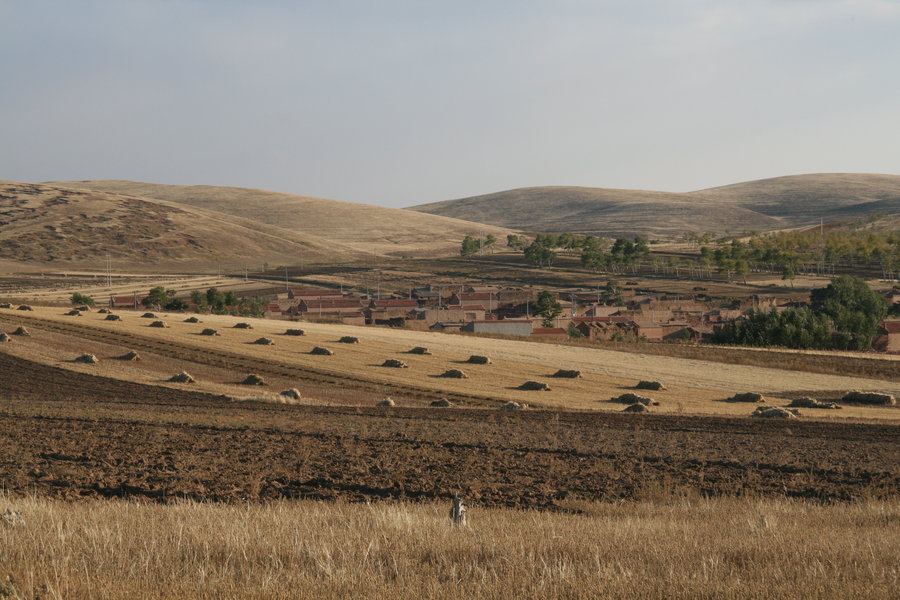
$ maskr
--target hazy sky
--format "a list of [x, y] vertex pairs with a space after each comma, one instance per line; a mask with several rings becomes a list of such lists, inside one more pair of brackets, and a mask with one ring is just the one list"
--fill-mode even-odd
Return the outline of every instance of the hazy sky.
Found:
[[900, 0], [546, 0], [376, 0], [351, 1], [123, 0], [0, 0], [0, 179], [35, 181], [66, 179], [128, 179], [161, 183], [235, 185], [392, 206], [404, 206], [531, 185], [575, 185], [686, 191], [757, 178], [809, 172], [900, 172]]

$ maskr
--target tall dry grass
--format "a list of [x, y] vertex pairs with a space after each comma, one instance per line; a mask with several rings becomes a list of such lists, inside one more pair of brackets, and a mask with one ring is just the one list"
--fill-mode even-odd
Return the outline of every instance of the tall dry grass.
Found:
[[38, 499], [0, 499], [0, 511], [10, 507], [22, 513], [26, 524], [14, 528], [0, 523], [0, 580], [10, 575], [12, 582], [0, 595], [21, 598], [65, 599], [82, 598], [364, 598], [397, 600], [403, 598], [707, 598], [725, 599], [896, 598], [899, 594], [897, 556], [900, 537], [900, 503], [870, 500], [854, 504], [826, 506], [786, 500], [684, 498], [628, 504], [585, 504], [581, 515], [509, 510], [471, 510], [468, 530], [450, 529], [446, 504], [402, 504], [352, 505], [306, 501], [242, 506], [186, 503], [167, 506], [107, 501], [67, 503]]

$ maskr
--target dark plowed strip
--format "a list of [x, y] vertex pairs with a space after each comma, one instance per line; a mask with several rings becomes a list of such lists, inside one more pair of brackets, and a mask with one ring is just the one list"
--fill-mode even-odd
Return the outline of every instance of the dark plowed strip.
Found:
[[[184, 497], [202, 500], [257, 501], [279, 498], [443, 498], [459, 488], [476, 504], [560, 508], [570, 499], [614, 499], [642, 496], [649, 489], [684, 489], [706, 494], [757, 494], [847, 500], [864, 495], [896, 495], [900, 486], [900, 428], [891, 425], [827, 422], [775, 423], [741, 419], [535, 411], [511, 413], [484, 409], [393, 409], [235, 404], [210, 395], [130, 383], [61, 370], [0, 353], [0, 486], [14, 493], [46, 495], [68, 498], [134, 496], [163, 501]], [[121, 399], [147, 402], [136, 408]]]

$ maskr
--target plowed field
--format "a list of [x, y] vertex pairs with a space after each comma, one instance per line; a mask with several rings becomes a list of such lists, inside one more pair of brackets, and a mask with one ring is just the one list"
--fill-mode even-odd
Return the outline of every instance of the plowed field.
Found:
[[864, 495], [895, 495], [900, 487], [900, 438], [896, 425], [843, 422], [762, 422], [749, 419], [538, 410], [511, 413], [494, 409], [398, 408], [296, 406], [234, 401], [221, 396], [140, 384], [64, 370], [0, 353], [0, 485], [14, 494], [39, 494], [73, 499], [129, 495], [163, 501], [184, 497], [206, 500], [255, 501], [277, 498], [337, 498], [352, 499], [444, 497], [459, 489], [479, 505], [568, 508], [579, 500], [632, 498], [677, 488], [707, 494], [758, 494], [845, 500]]

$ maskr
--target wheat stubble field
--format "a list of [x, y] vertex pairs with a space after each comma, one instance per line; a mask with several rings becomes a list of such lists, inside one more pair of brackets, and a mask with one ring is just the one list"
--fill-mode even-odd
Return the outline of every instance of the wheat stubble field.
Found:
[[[248, 395], [247, 387], [234, 387], [239, 368], [269, 376], [272, 390], [279, 386], [304, 387], [298, 377], [305, 369], [330, 376], [329, 381], [362, 381], [364, 386], [380, 384], [385, 394], [421, 391], [428, 397], [444, 393], [480, 405], [494, 405], [509, 400], [565, 409], [620, 410], [623, 406], [606, 400], [630, 390], [641, 378], [661, 381], [670, 389], [650, 394], [660, 402], [656, 412], [686, 414], [747, 415], [753, 407], [721, 401], [737, 392], [757, 391], [785, 401], [800, 394], [834, 399], [848, 389], [875, 390], [900, 395], [900, 379], [876, 379], [794, 371], [588, 348], [393, 329], [251, 319], [252, 329], [235, 329], [241, 318], [205, 314], [201, 323], [183, 323], [185, 315], [159, 313], [156, 319], [141, 318], [142, 312], [120, 311], [121, 321], [105, 321], [106, 315], [90, 312], [80, 317], [65, 316], [59, 307], [35, 307], [35, 311], [0, 310], [0, 321], [11, 331], [20, 323], [33, 328], [31, 337], [21, 338], [2, 350], [40, 362], [89, 373], [144, 383], [169, 385], [164, 380], [182, 370], [224, 367], [226, 372], [200, 377], [189, 388], [243, 397]], [[817, 417], [900, 418], [897, 408], [849, 406]], [[106, 359], [95, 365], [77, 365], [70, 360], [85, 351], [109, 359], [131, 348], [148, 355], [140, 364]], [[529, 379], [547, 382], [553, 389], [549, 392], [522, 391], [516, 388]], [[566, 379], [551, 377], [559, 369], [582, 370], [584, 378]], [[460, 369], [468, 375], [467, 380], [438, 377], [450, 369]], [[470, 355], [486, 355], [493, 361], [490, 365], [467, 364]], [[409, 366], [401, 369], [380, 366], [388, 359], [400, 359]], [[309, 354], [316, 345], [333, 350], [333, 357]], [[355, 403], [374, 404], [381, 396], [358, 396]], [[415, 346], [427, 347], [432, 354], [423, 356], [408, 353]], [[305, 336], [285, 336], [286, 328], [302, 327]], [[274, 345], [253, 345], [261, 336], [274, 340]], [[217, 329], [219, 336], [199, 335], [206, 327]], [[343, 336], [358, 337], [359, 344], [340, 343]], [[154, 320], [164, 320], [168, 328], [149, 327]], [[152, 360], [159, 353], [167, 360]]]
[[[234, 329], [236, 318], [202, 316], [203, 324], [183, 323], [184, 315], [156, 315], [170, 326], [156, 329], [139, 313], [121, 311], [122, 321], [112, 322], [96, 312], [69, 318], [56, 306], [30, 311], [0, 310], [0, 330], [30, 329], [0, 347], [0, 509], [21, 515], [21, 524], [1, 524], [0, 582], [8, 598], [288, 598], [336, 597], [631, 598], [892, 598], [898, 592], [897, 553], [900, 476], [896, 408], [851, 406], [787, 423], [750, 419], [751, 407], [719, 401], [737, 390], [762, 390], [782, 404], [793, 390], [818, 390], [822, 398], [849, 388], [893, 390], [897, 382], [758, 368], [581, 348], [402, 331], [253, 319], [251, 330]], [[621, 405], [602, 401], [626, 390], [641, 378], [662, 378], [669, 386], [654, 414], [621, 414]], [[465, 531], [448, 528], [447, 499], [456, 491], [469, 499], [471, 523]], [[526, 379], [546, 380], [554, 391], [534, 393], [511, 389]], [[584, 379], [561, 380], [545, 377], [559, 368], [582, 368]], [[294, 405], [277, 402], [275, 393], [291, 386], [304, 394]], [[471, 378], [460, 381], [433, 377], [447, 368], [462, 368]], [[528, 411], [497, 410], [508, 398], [534, 403]], [[198, 378], [193, 386], [164, 381], [183, 369]], [[259, 373], [270, 385], [245, 386], [238, 383], [250, 372]], [[492, 356], [492, 365], [460, 364], [475, 353]], [[69, 362], [84, 351], [98, 355], [95, 366]], [[404, 360], [409, 369], [380, 367], [386, 357]], [[143, 355], [139, 362], [116, 360], [130, 348]], [[334, 357], [307, 354], [316, 345], [331, 347]], [[305, 337], [281, 336], [288, 326], [306, 329]], [[428, 346], [431, 356], [406, 354], [413, 345]], [[448, 397], [456, 408], [429, 407], [439, 397]], [[397, 407], [374, 407], [386, 395], [396, 399]], [[219, 338], [197, 335], [206, 326], [220, 330]], [[263, 335], [275, 341], [274, 347], [250, 344]], [[343, 335], [359, 336], [359, 345], [337, 342]]]

